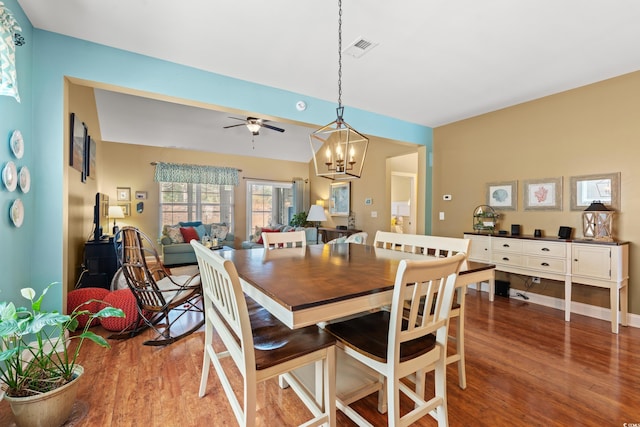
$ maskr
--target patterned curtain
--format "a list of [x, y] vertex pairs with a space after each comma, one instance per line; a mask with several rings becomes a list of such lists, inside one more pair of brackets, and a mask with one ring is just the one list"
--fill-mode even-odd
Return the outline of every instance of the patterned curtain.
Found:
[[227, 185], [238, 185], [238, 169], [234, 168], [196, 165], [165, 163], [156, 163], [155, 178], [155, 182], [169, 182], [210, 184]]
[[11, 96], [20, 102], [17, 83], [17, 75], [15, 63], [15, 51], [14, 34], [22, 30], [10, 10], [5, 7], [4, 3], [0, 2], [0, 95]]

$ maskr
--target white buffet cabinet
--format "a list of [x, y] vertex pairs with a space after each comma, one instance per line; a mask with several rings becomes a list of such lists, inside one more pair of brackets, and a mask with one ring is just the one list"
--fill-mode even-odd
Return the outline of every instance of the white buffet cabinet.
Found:
[[538, 277], [564, 282], [565, 320], [570, 321], [571, 305], [571, 283], [577, 283], [610, 289], [610, 299], [612, 332], [618, 333], [619, 323], [627, 326], [628, 300], [628, 260], [629, 246], [628, 242], [601, 242], [582, 240], [569, 240], [542, 238], [536, 238], [532, 236], [508, 236], [473, 233], [465, 233], [464, 237], [472, 240], [470, 248], [469, 260], [495, 264], [498, 271]]

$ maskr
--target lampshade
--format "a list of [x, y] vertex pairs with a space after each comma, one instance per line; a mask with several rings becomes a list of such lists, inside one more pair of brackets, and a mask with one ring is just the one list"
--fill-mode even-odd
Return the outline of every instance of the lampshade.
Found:
[[322, 206], [315, 204], [317, 205], [312, 205], [309, 210], [309, 212], [307, 216], [307, 221], [325, 221], [327, 220], [324, 209]]
[[108, 214], [109, 218], [114, 219], [118, 219], [125, 218], [125, 216], [123, 210], [121, 206], [109, 206]]

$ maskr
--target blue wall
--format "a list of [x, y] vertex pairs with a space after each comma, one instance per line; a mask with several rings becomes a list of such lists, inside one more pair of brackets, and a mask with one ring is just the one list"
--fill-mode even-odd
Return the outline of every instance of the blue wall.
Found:
[[[18, 254], [8, 259], [3, 255], [0, 259], [3, 271], [9, 270], [12, 279], [4, 286], [16, 290], [29, 281], [39, 288], [55, 280], [62, 281], [63, 214], [65, 171], [63, 155], [66, 146], [63, 140], [64, 123], [68, 118], [64, 109], [65, 76], [113, 85], [295, 120], [324, 125], [335, 116], [335, 103], [239, 80], [40, 30], [31, 30], [26, 37], [30, 51], [33, 55], [33, 64], [25, 60], [19, 64], [20, 78], [24, 85], [32, 84], [32, 102], [19, 105], [10, 98], [0, 99], [0, 112], [4, 134], [14, 127], [23, 127], [30, 149], [30, 168], [32, 172], [32, 192], [27, 195], [32, 200], [27, 206], [28, 220], [21, 229], [10, 228], [7, 218], [2, 220], [2, 233], [8, 229], [19, 243]], [[426, 127], [347, 107], [348, 122], [361, 132], [391, 139], [426, 145], [432, 152], [432, 129]], [[304, 98], [308, 105], [303, 119], [295, 108], [295, 102]], [[6, 213], [11, 198], [4, 192], [1, 200]], [[20, 10], [14, 0], [4, 1], [11, 9]], [[5, 111], [17, 117], [5, 121]], [[37, 262], [29, 261], [30, 254], [35, 254]]]
[[[20, 104], [12, 97], [0, 96], [0, 169], [12, 160], [18, 168], [25, 166], [30, 170], [32, 179], [30, 192], [24, 195], [19, 188], [12, 192], [7, 191], [4, 185], [0, 182], [0, 300], [11, 300], [23, 306], [27, 301], [20, 297], [19, 289], [32, 285], [31, 266], [43, 256], [42, 252], [31, 250], [34, 241], [36, 209], [38, 209], [37, 196], [41, 188], [35, 177], [36, 168], [34, 159], [37, 147], [32, 130], [32, 68], [32, 53], [34, 45], [32, 38], [32, 27], [15, 0], [3, 0], [5, 6], [11, 10], [22, 28], [22, 34], [26, 41], [25, 45], [16, 48], [16, 63], [18, 74], [18, 89], [21, 100]], [[9, 216], [10, 205], [18, 198], [22, 200], [25, 210], [25, 219], [21, 228], [14, 227]], [[25, 153], [21, 159], [16, 159], [10, 149], [9, 140], [15, 129], [21, 130], [25, 143]]]

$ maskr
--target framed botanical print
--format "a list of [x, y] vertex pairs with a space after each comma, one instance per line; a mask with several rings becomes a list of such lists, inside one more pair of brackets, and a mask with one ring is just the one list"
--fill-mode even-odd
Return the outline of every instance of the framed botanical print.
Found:
[[497, 210], [517, 210], [517, 181], [509, 181], [505, 182], [487, 183], [487, 204]]
[[562, 210], [562, 178], [546, 178], [542, 179], [527, 180], [523, 181], [524, 189], [524, 210]]
[[129, 187], [117, 187], [117, 201], [130, 201], [131, 199], [131, 188]]

